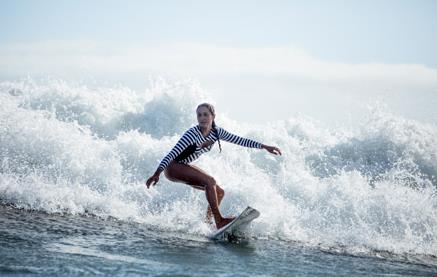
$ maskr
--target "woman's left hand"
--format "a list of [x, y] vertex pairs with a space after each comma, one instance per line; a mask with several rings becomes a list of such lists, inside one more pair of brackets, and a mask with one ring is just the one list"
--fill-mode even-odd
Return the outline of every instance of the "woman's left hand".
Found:
[[282, 154], [279, 148], [277, 147], [265, 145], [262, 145], [262, 148], [267, 150], [269, 152], [276, 155], [282, 155]]

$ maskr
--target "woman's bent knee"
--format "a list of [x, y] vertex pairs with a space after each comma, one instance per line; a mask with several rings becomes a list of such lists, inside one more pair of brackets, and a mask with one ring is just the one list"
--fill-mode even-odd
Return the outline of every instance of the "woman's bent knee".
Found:
[[207, 177], [206, 177], [204, 181], [207, 186], [210, 186], [215, 187], [217, 185], [216, 181], [213, 177], [209, 176]]
[[207, 177], [207, 179], [206, 177], [204, 181], [205, 187], [205, 188], [210, 189], [215, 189], [217, 187], [215, 179], [212, 177]]
[[216, 189], [218, 194], [224, 195], [224, 191], [220, 186], [216, 185]]

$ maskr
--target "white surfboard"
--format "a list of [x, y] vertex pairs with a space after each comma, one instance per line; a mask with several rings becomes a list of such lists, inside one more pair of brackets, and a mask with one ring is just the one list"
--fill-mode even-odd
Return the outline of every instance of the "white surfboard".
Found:
[[228, 239], [231, 237], [238, 237], [244, 235], [243, 231], [246, 229], [250, 222], [259, 217], [260, 213], [255, 209], [248, 206], [241, 214], [230, 223], [221, 228], [209, 235], [209, 238], [213, 240], [223, 240]]

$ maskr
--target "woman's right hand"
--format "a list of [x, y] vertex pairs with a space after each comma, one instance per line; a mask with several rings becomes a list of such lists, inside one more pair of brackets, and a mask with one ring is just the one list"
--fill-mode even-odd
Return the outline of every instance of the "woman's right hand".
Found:
[[149, 186], [154, 186], [159, 180], [159, 176], [160, 174], [156, 172], [155, 174], [148, 178], [147, 182], [146, 183], [148, 189], [151, 187]]

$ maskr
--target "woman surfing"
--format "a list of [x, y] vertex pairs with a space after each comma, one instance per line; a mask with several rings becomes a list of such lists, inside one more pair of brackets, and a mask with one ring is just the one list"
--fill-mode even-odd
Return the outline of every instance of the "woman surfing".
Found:
[[217, 140], [221, 153], [221, 147], [220, 140], [231, 142], [244, 147], [253, 148], [264, 149], [273, 154], [277, 155], [281, 155], [280, 149], [276, 147], [265, 145], [250, 139], [240, 137], [230, 133], [215, 124], [215, 110], [212, 104], [204, 103], [199, 105], [196, 109], [198, 124], [186, 131], [173, 148], [162, 160], [154, 174], [146, 182], [147, 188], [156, 184], [159, 180], [160, 175], [163, 171], [165, 176], [171, 181], [183, 183], [187, 184], [194, 188], [205, 191], [207, 200], [209, 204], [207, 212], [207, 218], [210, 219], [213, 215], [217, 229], [219, 229], [231, 222], [235, 217], [224, 218], [220, 213], [219, 206], [225, 194], [223, 189], [219, 186], [214, 178], [199, 168], [190, 164], [204, 153], [209, 152]]

